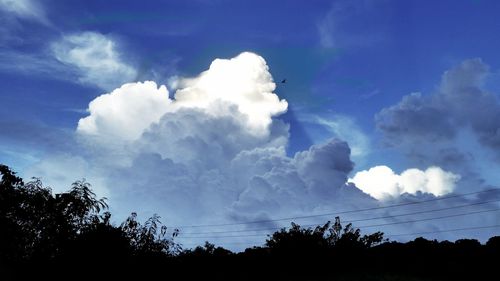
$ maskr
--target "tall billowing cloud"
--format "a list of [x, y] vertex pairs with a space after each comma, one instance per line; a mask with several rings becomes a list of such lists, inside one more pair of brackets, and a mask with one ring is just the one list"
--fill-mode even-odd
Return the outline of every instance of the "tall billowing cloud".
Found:
[[[420, 169], [409, 169], [398, 175], [387, 167], [379, 166], [357, 173], [351, 180], [359, 188], [377, 198], [390, 199], [403, 193], [400, 198], [411, 198], [413, 193], [423, 197], [427, 193], [438, 195], [453, 191], [454, 193], [469, 192], [498, 187], [497, 175], [500, 156], [499, 151], [498, 134], [500, 126], [500, 105], [497, 95], [485, 90], [485, 83], [489, 77], [489, 68], [480, 58], [465, 60], [444, 73], [438, 86], [432, 94], [413, 93], [405, 96], [396, 104], [383, 109], [375, 116], [376, 126], [388, 146], [386, 152], [403, 153], [405, 163]], [[458, 228], [470, 225], [467, 219], [439, 220], [430, 229], [451, 228]], [[481, 216], [476, 216], [474, 222], [482, 225], [495, 224], [498, 220], [498, 213], [486, 213]], [[426, 232], [433, 223], [413, 225], [411, 228]], [[477, 202], [496, 197], [495, 192], [478, 196]], [[498, 203], [492, 203], [492, 206], [483, 205], [482, 209], [498, 207]], [[449, 233], [444, 239], [456, 239], [456, 234]], [[449, 201], [442, 201], [440, 205], [447, 206]]]
[[364, 192], [379, 200], [390, 199], [397, 197], [406, 193], [415, 195], [419, 192], [424, 193], [429, 193], [436, 196], [441, 196], [450, 193], [454, 190], [456, 182], [460, 179], [460, 175], [445, 171], [438, 167], [430, 167], [423, 171], [415, 168], [406, 170], [399, 175], [387, 166], [375, 166], [368, 170], [357, 172], [349, 181], [353, 183]]
[[357, 189], [346, 186], [347, 176], [353, 168], [348, 143], [333, 139], [290, 157], [286, 153], [289, 126], [283, 121], [273, 118], [287, 111], [287, 102], [281, 99], [273, 92], [276, 87], [265, 60], [256, 54], [246, 52], [230, 59], [215, 59], [207, 70], [193, 78], [178, 78], [178, 88], [171, 99], [165, 86], [159, 86], [152, 82], [126, 84], [110, 93], [96, 98], [89, 105], [89, 116], [81, 119], [77, 128], [78, 134], [94, 146], [119, 146], [120, 154], [126, 154], [126, 160], [104, 150], [89, 160], [106, 158], [106, 179], [111, 199], [116, 201], [118, 206], [133, 206], [146, 213], [159, 212], [171, 223], [206, 223], [210, 221], [252, 219], [283, 215], [300, 214], [305, 211], [328, 209], [334, 201], [343, 206], [356, 203], [359, 198], [364, 198], [366, 205], [375, 202]]
[[79, 82], [94, 85], [106, 90], [112, 89], [124, 83], [130, 82], [134, 81], [137, 75], [137, 70], [130, 65], [124, 62], [117, 42], [111, 38], [100, 33], [94, 32], [83, 32], [63, 36], [61, 40], [53, 43], [51, 47], [54, 55], [57, 60], [63, 63], [74, 67], [79, 74]]
[[489, 75], [489, 67], [479, 58], [465, 60], [442, 74], [441, 81], [435, 92], [429, 95], [414, 93], [403, 97], [399, 103], [381, 110], [376, 116], [376, 126], [382, 134], [385, 143], [397, 150], [403, 152], [413, 164], [422, 167], [435, 165], [462, 175], [462, 179], [459, 184], [459, 188], [476, 189], [489, 184], [498, 184], [494, 182], [487, 182], [483, 179], [489, 178], [496, 173], [496, 167], [500, 160], [500, 103], [497, 95], [484, 89], [484, 83]]
[[480, 143], [487, 146], [496, 151], [500, 148], [500, 104], [496, 95], [481, 89], [484, 79], [488, 73], [489, 67], [479, 59], [470, 59], [464, 61], [459, 65], [444, 73], [437, 93], [429, 96], [424, 96], [418, 92], [404, 97], [400, 103], [382, 110], [376, 117], [377, 126], [384, 134], [388, 142], [392, 139], [398, 142], [402, 140], [428, 140], [433, 141], [454, 139], [462, 128], [471, 130]]

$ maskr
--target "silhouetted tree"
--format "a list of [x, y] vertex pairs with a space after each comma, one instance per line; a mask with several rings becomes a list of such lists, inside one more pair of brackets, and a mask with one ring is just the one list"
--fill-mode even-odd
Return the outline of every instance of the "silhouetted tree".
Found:
[[103, 210], [108, 208], [106, 201], [105, 203], [106, 198], [97, 199], [95, 194], [91, 189], [91, 185], [84, 180], [73, 182], [70, 192], [66, 193], [56, 194], [56, 201], [61, 212], [75, 229], [73, 230], [77, 233], [87, 227], [100, 221], [101, 219], [99, 213]]
[[143, 256], [146, 255], [160, 255], [164, 254], [169, 255], [173, 255], [179, 253], [181, 249], [173, 240], [178, 234], [178, 229], [174, 230], [169, 238], [167, 234], [167, 227], [162, 224], [159, 217], [156, 213], [144, 223], [144, 225], [137, 221], [137, 214], [134, 212], [122, 223], [120, 227], [129, 241], [135, 255]]
[[68, 192], [53, 195], [50, 187], [44, 187], [40, 179], [35, 178], [27, 184], [5, 165], [0, 165], [1, 180], [0, 185], [0, 259], [11, 261], [48, 260], [59, 257], [63, 259], [69, 256], [78, 256], [82, 257], [93, 254], [107, 255], [113, 251], [123, 256], [130, 255], [140, 256], [153, 255], [172, 255], [181, 251], [180, 247], [172, 241], [178, 234], [178, 230], [174, 230], [171, 237], [167, 237], [167, 228], [161, 225], [160, 217], [155, 215], [149, 219], [142, 225], [137, 221], [135, 212], [119, 227], [112, 226], [110, 222], [111, 214], [107, 210], [106, 198], [97, 198], [89, 183], [84, 180], [74, 182]]
[[297, 252], [303, 254], [313, 254], [323, 252], [329, 249], [365, 249], [376, 245], [384, 241], [383, 232], [377, 232], [367, 235], [361, 235], [360, 230], [353, 227], [351, 223], [343, 227], [338, 216], [334, 223], [328, 222], [324, 225], [313, 228], [303, 228], [293, 222], [290, 229], [283, 228], [273, 234], [267, 239], [266, 244], [271, 250], [282, 252]]
[[206, 241], [204, 245], [202, 246], [198, 246], [191, 250], [186, 250], [182, 252], [182, 255], [188, 256], [203, 257], [219, 257], [228, 256], [232, 254], [232, 252], [222, 247], [217, 247], [213, 244], [207, 241]]
[[0, 165], [0, 171], [1, 175], [0, 182], [0, 260], [17, 260], [25, 256], [24, 250], [26, 242], [22, 234], [22, 229], [17, 220], [18, 212], [20, 204], [22, 201], [21, 195], [19, 191], [21, 186], [24, 184], [21, 178], [17, 177], [14, 172], [10, 170], [10, 168], [4, 165]]
[[495, 237], [491, 237], [486, 243], [486, 246], [489, 248], [498, 250], [500, 253], [500, 236], [493, 236]]

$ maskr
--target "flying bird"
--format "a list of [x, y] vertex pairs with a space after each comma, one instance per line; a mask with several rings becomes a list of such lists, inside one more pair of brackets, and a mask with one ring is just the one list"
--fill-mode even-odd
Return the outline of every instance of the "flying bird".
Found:
[[281, 82], [282, 84], [286, 83], [287, 79], [283, 79]]

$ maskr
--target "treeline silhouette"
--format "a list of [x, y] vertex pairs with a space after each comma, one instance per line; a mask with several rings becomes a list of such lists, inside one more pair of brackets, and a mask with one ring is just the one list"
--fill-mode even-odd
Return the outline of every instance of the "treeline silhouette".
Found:
[[387, 241], [381, 231], [363, 235], [352, 224], [342, 225], [340, 218], [314, 228], [305, 228], [295, 223], [270, 235], [263, 246], [248, 248], [244, 252], [235, 253], [208, 242], [192, 249], [185, 249], [174, 240], [182, 233], [175, 229], [167, 229], [156, 214], [141, 224], [134, 212], [120, 225], [111, 224], [111, 216], [105, 198], [97, 199], [87, 181], [75, 181], [68, 192], [53, 195], [52, 191], [36, 178], [26, 183], [7, 166], [0, 164], [0, 280], [20, 280], [45, 278], [67, 280], [79, 279], [96, 280], [112, 280], [125, 278], [170, 280], [177, 279], [236, 280], [466, 280], [497, 280], [499, 276], [498, 262], [500, 258], [500, 236], [492, 237], [484, 245], [474, 239], [462, 239], [454, 242], [418, 239], [405, 243]]

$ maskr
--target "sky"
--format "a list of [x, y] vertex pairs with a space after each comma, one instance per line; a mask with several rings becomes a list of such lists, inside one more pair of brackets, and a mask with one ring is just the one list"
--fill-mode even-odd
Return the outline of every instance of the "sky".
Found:
[[157, 212], [168, 227], [182, 230], [178, 240], [187, 247], [209, 240], [235, 250], [264, 243], [267, 234], [294, 221], [306, 225], [323, 223], [346, 210], [340, 219], [352, 221], [366, 233], [382, 229], [393, 240], [409, 240], [424, 232], [425, 237], [454, 240], [466, 236], [482, 240], [499, 233], [499, 226], [500, 169], [500, 39], [499, 2], [482, 0], [404, 1], [387, 0], [325, 1], [229, 1], [225, 0], [109, 1], [0, 0], [0, 163], [8, 165], [25, 178], [38, 177], [56, 193], [66, 191], [72, 182], [84, 178], [90, 182], [98, 195], [107, 197], [117, 224], [134, 210], [144, 219]]

